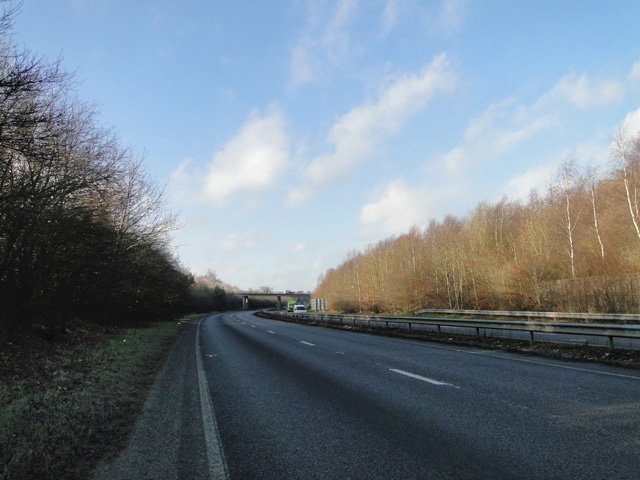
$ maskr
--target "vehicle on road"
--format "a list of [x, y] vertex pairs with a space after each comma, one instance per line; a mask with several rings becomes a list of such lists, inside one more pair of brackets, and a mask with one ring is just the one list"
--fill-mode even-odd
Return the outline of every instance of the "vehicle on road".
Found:
[[294, 310], [295, 305], [296, 307], [296, 302], [294, 301], [288, 301], [287, 304], [287, 312], [293, 312]]
[[303, 305], [295, 305], [294, 308], [293, 312], [296, 313], [307, 313], [307, 310], [305, 306]]

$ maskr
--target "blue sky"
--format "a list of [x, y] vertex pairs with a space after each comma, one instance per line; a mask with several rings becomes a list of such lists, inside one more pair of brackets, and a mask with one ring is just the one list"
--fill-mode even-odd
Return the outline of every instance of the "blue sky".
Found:
[[14, 26], [15, 42], [52, 60], [61, 55], [65, 69], [77, 72], [79, 97], [97, 105], [103, 123], [116, 129], [123, 143], [146, 155], [146, 165], [159, 182], [167, 185], [169, 207], [180, 215], [183, 226], [174, 236], [177, 254], [186, 268], [198, 275], [212, 269], [225, 281], [242, 288], [314, 290], [319, 274], [343, 261], [347, 252], [451, 214], [461, 217], [482, 200], [526, 199], [531, 188], [544, 189], [561, 161], [570, 155], [606, 170], [611, 136], [622, 125], [640, 131], [640, 2], [633, 0], [603, 1], [423, 0], [327, 0], [219, 1], [26, 0]]

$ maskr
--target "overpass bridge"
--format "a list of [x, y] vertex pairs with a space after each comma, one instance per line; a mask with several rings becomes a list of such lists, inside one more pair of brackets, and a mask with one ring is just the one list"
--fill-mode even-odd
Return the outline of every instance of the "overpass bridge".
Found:
[[248, 305], [249, 297], [276, 297], [276, 306], [278, 310], [281, 309], [282, 297], [294, 299], [298, 303], [302, 303], [306, 305], [310, 302], [311, 297], [311, 293], [297, 292], [285, 291], [287, 292], [270, 292], [266, 293], [260, 292], [237, 292], [236, 294], [242, 297], [243, 310], [248, 309]]

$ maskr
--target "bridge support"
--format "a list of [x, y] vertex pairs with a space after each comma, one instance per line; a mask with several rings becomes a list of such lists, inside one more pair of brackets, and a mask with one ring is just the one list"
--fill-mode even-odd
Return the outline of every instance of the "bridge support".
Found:
[[277, 296], [276, 309], [279, 310], [281, 309], [281, 296]]
[[248, 308], [248, 295], [243, 295], [242, 298], [242, 306], [243, 310], [247, 310]]

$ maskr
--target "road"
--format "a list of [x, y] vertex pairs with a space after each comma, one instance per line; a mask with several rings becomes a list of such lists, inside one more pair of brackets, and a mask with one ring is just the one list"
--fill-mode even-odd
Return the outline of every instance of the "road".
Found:
[[[267, 320], [243, 312], [212, 316], [184, 331], [184, 354], [191, 369], [172, 369], [183, 376], [174, 383], [186, 401], [174, 405], [176, 417], [187, 419], [169, 435], [177, 444], [164, 455], [157, 448], [145, 464], [141, 453], [133, 456], [139, 466], [135, 478], [328, 479], [637, 479], [640, 448], [640, 372], [588, 364], [556, 362], [533, 357], [438, 345]], [[199, 352], [188, 355], [188, 343], [197, 340]], [[113, 468], [104, 478], [118, 478]], [[131, 464], [124, 453], [118, 462]], [[158, 467], [160, 456], [169, 466]], [[180, 385], [186, 381], [192, 387], [183, 389]]]

